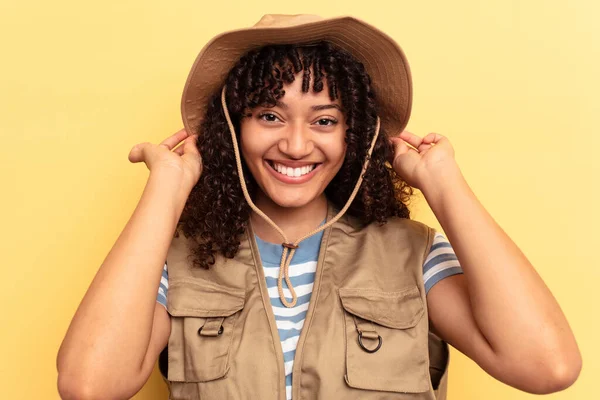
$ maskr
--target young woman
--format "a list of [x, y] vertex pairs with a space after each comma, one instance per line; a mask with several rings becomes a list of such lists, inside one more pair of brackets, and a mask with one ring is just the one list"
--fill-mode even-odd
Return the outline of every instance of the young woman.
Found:
[[[573, 384], [582, 366], [578, 347], [560, 307], [522, 252], [486, 212], [463, 178], [447, 138], [434, 132], [422, 137], [403, 130], [408, 120], [412, 95], [408, 65], [398, 45], [379, 30], [354, 18], [268, 15], [253, 27], [221, 34], [208, 43], [197, 58], [184, 90], [182, 109], [185, 128], [157, 145], [142, 142], [130, 151], [129, 161], [146, 163], [151, 175], [137, 208], [97, 274], [74, 317], [58, 355], [58, 385], [62, 398], [130, 398], [144, 385], [162, 351], [171, 399], [338, 398], [445, 399], [448, 342], [502, 382], [531, 393], [551, 393]], [[409, 218], [408, 203], [414, 187], [421, 190], [449, 238]]]

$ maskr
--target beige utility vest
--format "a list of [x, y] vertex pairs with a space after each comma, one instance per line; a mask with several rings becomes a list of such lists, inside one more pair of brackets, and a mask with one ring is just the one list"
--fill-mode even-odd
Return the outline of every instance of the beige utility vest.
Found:
[[[407, 219], [393, 218], [383, 225], [362, 225], [353, 217], [346, 215], [324, 231], [322, 239], [311, 299], [296, 351], [293, 366], [292, 399], [377, 399], [446, 400], [449, 356], [448, 345], [430, 332], [423, 277], [422, 266], [433, 240], [434, 230], [421, 223]], [[167, 380], [172, 400], [221, 399], [285, 400], [286, 395], [283, 353], [254, 234], [250, 222], [237, 254], [232, 260], [219, 256], [211, 269], [190, 268], [188, 242], [182, 233], [173, 240], [167, 256], [169, 279], [167, 306], [171, 319], [171, 332], [168, 344], [168, 367]], [[328, 220], [338, 211], [329, 207]]]

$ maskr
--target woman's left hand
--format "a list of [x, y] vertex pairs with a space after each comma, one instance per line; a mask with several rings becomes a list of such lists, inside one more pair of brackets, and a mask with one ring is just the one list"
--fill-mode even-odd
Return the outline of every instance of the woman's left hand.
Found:
[[431, 133], [422, 138], [407, 131], [403, 131], [398, 137], [393, 137], [390, 139], [394, 147], [394, 151], [393, 160], [390, 161], [396, 173], [411, 186], [416, 188], [422, 190], [427, 183], [431, 183], [441, 176], [443, 172], [458, 168], [454, 156], [454, 149], [447, 138], [437, 133]]

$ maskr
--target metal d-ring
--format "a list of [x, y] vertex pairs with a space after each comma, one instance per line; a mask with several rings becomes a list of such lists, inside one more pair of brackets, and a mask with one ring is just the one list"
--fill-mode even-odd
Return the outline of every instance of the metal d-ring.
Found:
[[[223, 326], [221, 325], [217, 334], [217, 336], [222, 334], [224, 330]], [[203, 326], [199, 328], [198, 333], [199, 334], [201, 334], [201, 332], [204, 326]]]
[[378, 344], [376, 348], [372, 349], [370, 349], [366, 348], [362, 342], [362, 337], [363, 333], [361, 330], [358, 335], [358, 340], [359, 344], [363, 350], [369, 353], [373, 353], [377, 351], [381, 348], [382, 343], [382, 339], [381, 335], [378, 335]]

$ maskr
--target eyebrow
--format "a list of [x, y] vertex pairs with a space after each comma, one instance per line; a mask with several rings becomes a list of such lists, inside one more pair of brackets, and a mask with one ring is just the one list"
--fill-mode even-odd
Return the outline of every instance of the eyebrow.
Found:
[[[314, 111], [319, 111], [334, 108], [340, 110], [338, 111], [342, 111], [341, 107], [337, 104], [331, 104], [315, 105], [310, 108]], [[288, 109], [289, 107], [287, 104], [281, 101], [277, 101], [275, 105], [283, 109]]]

